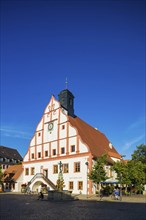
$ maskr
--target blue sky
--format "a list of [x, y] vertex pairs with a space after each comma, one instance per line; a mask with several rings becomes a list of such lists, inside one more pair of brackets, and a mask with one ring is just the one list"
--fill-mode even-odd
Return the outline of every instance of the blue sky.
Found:
[[121, 0], [97, 1], [82, 1], [63, 1], [35, 0], [23, 1], [19, 0], [15, 1], [1, 0], [1, 115], [1, 145], [17, 149], [23, 157], [26, 153], [31, 139], [35, 131], [37, 125], [42, 116], [44, 110], [52, 95], [53, 94], [58, 100], [58, 95], [61, 90], [65, 89], [65, 79], [68, 78], [68, 89], [75, 95], [75, 114], [94, 127], [96, 127], [107, 136], [119, 153], [129, 158], [138, 145], [145, 143], [145, 90], [146, 92], [145, 80], [145, 0], [131, 1]]

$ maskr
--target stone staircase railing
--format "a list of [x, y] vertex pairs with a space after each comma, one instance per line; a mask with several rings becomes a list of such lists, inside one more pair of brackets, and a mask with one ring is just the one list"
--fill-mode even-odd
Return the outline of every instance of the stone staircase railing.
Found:
[[57, 189], [54, 183], [43, 174], [42, 173], [38, 173], [29, 181], [28, 186], [31, 185], [32, 181], [33, 183], [35, 179], [39, 178], [43, 178], [44, 179], [46, 183], [48, 183], [51, 188], [55, 190]]

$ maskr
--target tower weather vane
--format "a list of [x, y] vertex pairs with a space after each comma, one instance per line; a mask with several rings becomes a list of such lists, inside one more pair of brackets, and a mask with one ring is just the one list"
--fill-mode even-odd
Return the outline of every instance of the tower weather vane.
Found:
[[66, 82], [65, 80], [66, 88], [67, 90], [68, 85], [67, 76], [66, 78]]

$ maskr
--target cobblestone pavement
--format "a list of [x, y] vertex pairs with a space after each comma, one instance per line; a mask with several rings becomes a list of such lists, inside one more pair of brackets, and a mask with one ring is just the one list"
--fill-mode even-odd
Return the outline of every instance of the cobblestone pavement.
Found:
[[83, 195], [79, 195], [79, 200], [71, 201], [48, 201], [46, 196], [43, 201], [37, 200], [37, 195], [27, 195], [7, 193], [2, 193], [4, 194], [0, 194], [0, 220], [97, 220], [146, 220], [146, 207], [145, 198], [142, 196], [138, 198], [133, 197], [131, 203], [129, 197], [127, 201], [124, 201], [125, 197], [123, 198], [122, 202], [112, 200], [107, 197], [103, 198], [103, 202], [98, 200], [100, 199], [94, 196], [87, 198]]
[[[105, 201], [116, 202], [123, 202], [138, 203], [146, 203], [146, 196], [140, 195], [134, 195], [130, 196], [122, 196], [122, 200], [121, 201], [117, 200], [116, 201], [113, 197], [109, 196], [108, 197], [104, 196], [101, 201]], [[88, 196], [84, 195], [80, 195], [82, 194], [78, 195], [77, 194], [77, 198], [79, 198], [81, 200], [93, 200], [100, 201], [100, 198], [95, 195]]]

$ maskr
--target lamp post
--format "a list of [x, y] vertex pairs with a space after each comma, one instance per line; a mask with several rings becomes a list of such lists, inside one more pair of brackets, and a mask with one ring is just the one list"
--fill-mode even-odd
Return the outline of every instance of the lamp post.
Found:
[[87, 167], [87, 199], [88, 197], [88, 167], [89, 163], [87, 161], [85, 164]]

